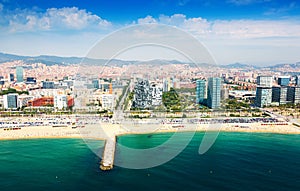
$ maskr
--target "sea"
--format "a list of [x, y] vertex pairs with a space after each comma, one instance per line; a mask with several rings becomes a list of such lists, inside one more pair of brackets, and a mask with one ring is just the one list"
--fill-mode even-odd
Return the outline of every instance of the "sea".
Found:
[[[195, 134], [186, 147], [176, 156], [165, 163], [154, 167], [143, 169], [134, 169], [126, 168], [121, 164], [126, 164], [126, 160], [138, 161], [147, 159], [135, 156], [127, 150], [117, 149], [115, 155], [119, 165], [114, 167], [111, 171], [100, 171], [99, 166], [101, 159], [98, 155], [103, 151], [104, 141], [75, 139], [40, 139], [8, 140], [0, 141], [0, 191], [13, 190], [102, 190], [175, 190], [240, 191], [254, 190], [271, 191], [291, 190], [300, 191], [300, 135], [293, 135], [258, 133], [220, 133], [212, 147], [205, 154], [199, 154], [198, 150], [204, 134], [199, 132]], [[163, 144], [172, 137], [173, 133], [160, 133], [162, 134], [128, 135], [117, 137], [118, 144], [137, 149], [154, 148]], [[176, 144], [180, 143], [185, 140], [186, 136], [183, 132]], [[155, 160], [155, 155], [148, 160]]]

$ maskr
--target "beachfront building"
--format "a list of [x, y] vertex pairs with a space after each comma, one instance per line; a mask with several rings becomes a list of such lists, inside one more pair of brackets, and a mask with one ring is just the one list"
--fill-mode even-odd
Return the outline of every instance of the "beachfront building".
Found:
[[288, 101], [292, 102], [290, 103], [299, 104], [300, 102], [300, 86], [289, 86], [287, 92], [287, 97]]
[[151, 83], [151, 88], [150, 88], [152, 100], [151, 101], [151, 105], [154, 106], [158, 106], [162, 104], [162, 97], [163, 89], [161, 85], [162, 84]]
[[149, 108], [152, 106], [158, 106], [162, 104], [162, 97], [164, 86], [163, 84], [159, 83], [158, 84], [154, 82], [150, 83], [148, 80], [138, 79], [134, 88], [134, 96], [132, 106], [133, 108], [137, 108], [144, 109]]
[[215, 109], [220, 107], [221, 95], [220, 97], [221, 91], [221, 78], [213, 77], [208, 79], [208, 84], [207, 101], [207, 106], [211, 108], [211, 109]]
[[23, 67], [21, 66], [17, 66], [16, 69], [16, 74], [17, 82], [20, 82], [18, 83], [23, 82], [24, 78], [23, 73]]
[[257, 107], [261, 107], [268, 106], [271, 104], [272, 100], [272, 88], [270, 87], [257, 87], [256, 89], [256, 93], [255, 104]]
[[271, 76], [258, 76], [257, 79], [257, 85], [263, 87], [272, 87], [273, 83], [273, 77]]
[[276, 102], [280, 104], [278, 105], [286, 104], [288, 100], [287, 97], [288, 87], [286, 86], [275, 86], [273, 87], [272, 88], [272, 102]]
[[67, 108], [68, 100], [67, 101], [67, 96], [65, 95], [55, 95], [54, 98], [54, 107], [60, 110], [66, 108]]
[[278, 79], [278, 85], [283, 86], [288, 86], [290, 82], [290, 77], [288, 76], [279, 76]]
[[198, 79], [200, 80], [196, 80], [196, 103], [199, 104], [205, 104], [206, 92], [206, 81], [203, 79]]
[[4, 109], [17, 109], [19, 106], [19, 98], [18, 94], [6, 94], [8, 95], [4, 95], [3, 98], [3, 103]]
[[143, 109], [148, 108], [151, 106], [152, 102], [152, 94], [150, 89], [150, 85], [148, 80], [140, 79], [138, 79], [134, 88], [134, 94], [133, 105], [132, 103], [133, 108], [138, 108]]

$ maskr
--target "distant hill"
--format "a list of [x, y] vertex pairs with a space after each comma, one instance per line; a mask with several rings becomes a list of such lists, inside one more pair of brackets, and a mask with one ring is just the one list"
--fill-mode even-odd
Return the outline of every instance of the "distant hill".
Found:
[[22, 56], [10, 54], [0, 53], [0, 61], [1, 63], [6, 62], [18, 60], [21, 60], [28, 64], [35, 63], [43, 63], [47, 65], [61, 64], [65, 65], [69, 64], [73, 64], [80, 63], [80, 62], [82, 59], [83, 58], [75, 57], [65, 57], [51, 56], [43, 55], [34, 57], [28, 56]]
[[240, 63], [232, 63], [234, 64], [229, 64], [224, 66], [224, 68], [240, 68], [245, 69], [254, 68], [258, 68], [260, 67], [256, 66]]
[[[0, 53], [0, 64], [6, 62], [18, 60], [22, 60], [25, 64], [42, 63], [48, 66], [55, 65], [63, 65], [78, 64], [83, 63], [81, 64], [96, 65], [102, 65], [106, 64], [112, 66], [119, 66], [135, 64], [143, 64], [148, 65], [146, 64], [161, 66], [159, 65], [176, 64], [189, 64], [192, 68], [196, 64], [182, 62], [177, 60], [169, 60], [157, 59], [146, 61], [129, 61], [114, 59], [110, 60], [102, 59], [95, 59], [79, 57], [64, 57], [44, 55], [37, 56], [31, 57], [33, 56], [23, 56], [11, 54]], [[203, 63], [197, 64], [198, 67], [208, 67], [212, 68], [217, 67], [226, 68], [231, 69], [229, 68], [249, 69], [268, 68], [276, 70], [285, 67], [296, 68], [300, 68], [300, 62], [292, 64], [278, 64], [271, 66], [256, 66], [240, 63], [236, 63], [225, 65], [215, 65]]]
[[300, 62], [296, 62], [298, 63], [289, 64], [289, 63], [282, 64], [278, 64], [271, 66], [270, 66], [266, 68], [270, 68], [274, 69], [287, 67], [294, 68], [300, 68]]

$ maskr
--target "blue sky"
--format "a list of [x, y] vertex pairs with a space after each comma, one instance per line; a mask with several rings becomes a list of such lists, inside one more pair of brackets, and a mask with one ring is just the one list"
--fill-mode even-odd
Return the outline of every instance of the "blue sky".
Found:
[[292, 63], [300, 61], [300, 55], [298, 51], [300, 47], [300, 2], [288, 0], [227, 0], [223, 1], [215, 0], [129, 0], [125, 1], [109, 0], [63, 0], [59, 1], [45, 0], [0, 0], [0, 51], [2, 52], [26, 55], [38, 55], [43, 54], [63, 56], [84, 56], [97, 41], [113, 31], [133, 24], [146, 23], [159, 23], [175, 26], [193, 35], [207, 47], [220, 64], [239, 62], [258, 65], [263, 64], [267, 65], [287, 62]]

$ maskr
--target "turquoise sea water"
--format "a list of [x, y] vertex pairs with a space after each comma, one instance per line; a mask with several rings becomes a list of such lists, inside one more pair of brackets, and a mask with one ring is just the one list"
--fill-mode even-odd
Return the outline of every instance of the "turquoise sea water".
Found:
[[[227, 190], [296, 190], [300, 190], [300, 135], [259, 134], [243, 133], [221, 133], [212, 148], [203, 155], [198, 155], [198, 148], [204, 133], [197, 133], [186, 149], [172, 160], [160, 166], [148, 169], [134, 170], [116, 167], [112, 171], [106, 172], [99, 170], [100, 159], [88, 148], [83, 140], [77, 139], [44, 139], [0, 141], [0, 181], [1, 191], [8, 190]], [[131, 135], [119, 137], [118, 142], [124, 145], [139, 148], [148, 148], [163, 143], [173, 134], [154, 134], [152, 135]], [[138, 160], [137, 158], [117, 148], [116, 155], [116, 160]], [[103, 146], [103, 141], [89, 141], [94, 148]], [[182, 140], [186, 136], [182, 133]], [[99, 153], [103, 152], [99, 148]]]

